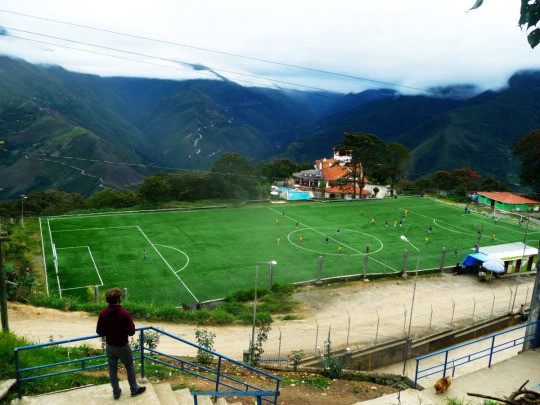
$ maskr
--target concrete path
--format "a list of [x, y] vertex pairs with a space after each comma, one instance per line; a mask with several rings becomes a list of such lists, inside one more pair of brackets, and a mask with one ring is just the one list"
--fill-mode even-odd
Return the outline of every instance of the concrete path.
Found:
[[398, 394], [386, 395], [376, 399], [356, 404], [367, 405], [391, 405], [395, 404], [408, 405], [445, 405], [448, 398], [461, 400], [465, 404], [483, 404], [484, 399], [467, 395], [467, 393], [476, 393], [501, 398], [508, 396], [528, 380], [527, 388], [537, 390], [540, 385], [540, 350], [523, 352], [494, 364], [489, 368], [485, 367], [469, 373], [461, 374], [453, 379], [451, 387], [443, 394], [436, 394], [432, 384], [426, 385], [424, 390], [420, 391], [409, 389], [400, 393], [400, 400]]

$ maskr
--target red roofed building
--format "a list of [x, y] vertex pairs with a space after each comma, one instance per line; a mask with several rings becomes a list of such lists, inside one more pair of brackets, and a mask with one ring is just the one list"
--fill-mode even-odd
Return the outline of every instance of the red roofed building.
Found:
[[488, 192], [480, 191], [476, 193], [478, 196], [478, 202], [499, 209], [507, 211], [528, 211], [532, 209], [538, 209], [540, 206], [540, 202], [532, 200], [507, 192]]
[[[310, 170], [305, 170], [299, 173], [293, 173], [293, 180], [296, 188], [302, 188], [319, 189], [319, 196], [327, 198], [334, 198], [340, 196], [345, 199], [353, 199], [356, 194], [356, 199], [369, 197], [372, 193], [373, 186], [368, 184], [366, 178], [366, 185], [361, 194], [361, 190], [357, 182], [356, 187], [356, 193], [351, 182], [349, 168], [344, 164], [352, 158], [349, 156], [341, 156], [334, 149], [334, 157], [320, 159], [315, 161], [314, 169]], [[385, 186], [377, 186], [382, 192], [380, 198], [386, 195]]]

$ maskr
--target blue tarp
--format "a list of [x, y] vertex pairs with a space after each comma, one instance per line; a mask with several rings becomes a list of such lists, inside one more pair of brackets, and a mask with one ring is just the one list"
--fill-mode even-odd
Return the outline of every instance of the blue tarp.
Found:
[[473, 254], [468, 254], [465, 258], [462, 263], [466, 266], [473, 266], [479, 261], [483, 262], [487, 259], [487, 255], [483, 253], [471, 253]]

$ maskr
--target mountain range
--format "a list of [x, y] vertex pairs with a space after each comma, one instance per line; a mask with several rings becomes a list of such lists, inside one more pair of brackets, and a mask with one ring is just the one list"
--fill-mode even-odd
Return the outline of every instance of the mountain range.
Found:
[[140, 78], [106, 77], [71, 72], [57, 66], [34, 65], [19, 59], [0, 56], [0, 141], [4, 141], [0, 156], [0, 200], [15, 199], [32, 191], [55, 188], [88, 196], [103, 188], [123, 189], [137, 187], [146, 175], [159, 171], [168, 172], [191, 169], [208, 170], [214, 160], [226, 152], [238, 152], [254, 162], [276, 158], [289, 158], [301, 163], [332, 156], [332, 148], [341, 141], [344, 132], [365, 132], [375, 134], [386, 142], [397, 141], [409, 148], [413, 158], [407, 173], [412, 179], [441, 170], [469, 167], [481, 174], [517, 185], [519, 162], [511, 153], [514, 142], [530, 131], [540, 127], [540, 71], [519, 72], [512, 76], [505, 88], [481, 92], [467, 85], [428, 90], [422, 95], [404, 95], [389, 89], [370, 90], [356, 94], [315, 93], [278, 89], [244, 87], [226, 80], [198, 80], [178, 81]]

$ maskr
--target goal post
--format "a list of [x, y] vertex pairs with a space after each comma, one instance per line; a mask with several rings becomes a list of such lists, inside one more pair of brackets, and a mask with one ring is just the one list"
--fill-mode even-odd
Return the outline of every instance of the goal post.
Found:
[[54, 242], [52, 245], [53, 260], [56, 274], [58, 275], [58, 260], [56, 248]]

